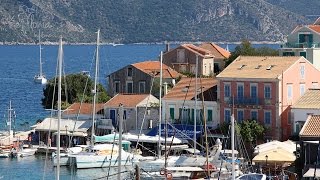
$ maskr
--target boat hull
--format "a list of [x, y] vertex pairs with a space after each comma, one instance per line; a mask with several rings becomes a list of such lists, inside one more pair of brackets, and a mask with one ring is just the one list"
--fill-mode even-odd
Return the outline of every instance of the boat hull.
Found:
[[[70, 160], [70, 163], [74, 165], [79, 169], [90, 168], [97, 168], [118, 166], [118, 156], [113, 155], [112, 157], [109, 155], [105, 156], [97, 155], [76, 155], [74, 156], [69, 156]], [[129, 155], [123, 155], [121, 159], [121, 166], [132, 166], [133, 164], [132, 157]]]

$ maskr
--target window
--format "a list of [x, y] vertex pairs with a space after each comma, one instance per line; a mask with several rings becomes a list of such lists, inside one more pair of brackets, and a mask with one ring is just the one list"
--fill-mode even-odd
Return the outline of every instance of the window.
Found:
[[[203, 120], [202, 111], [199, 109], [197, 109], [196, 112], [196, 124], [198, 124], [202, 122]], [[195, 114], [194, 113], [195, 109], [192, 109], [191, 113], [192, 112], [190, 119], [191, 119], [191, 123], [193, 124], [194, 122], [194, 118]]]
[[139, 84], [139, 93], [145, 93], [145, 81], [140, 81]]
[[305, 84], [300, 84], [300, 96], [302, 96], [305, 92]]
[[204, 74], [208, 73], [207, 72], [207, 67], [205, 63], [204, 65]]
[[229, 109], [225, 109], [224, 112], [224, 119], [226, 123], [227, 121], [227, 123], [231, 122], [231, 110]]
[[253, 98], [257, 98], [257, 85], [255, 82], [254, 84], [250, 84], [250, 97]]
[[114, 81], [114, 91], [115, 93], [119, 93], [120, 91], [120, 81]]
[[302, 48], [311, 48], [311, 47], [313, 43], [313, 34], [304, 32], [303, 34], [299, 34], [299, 47]]
[[271, 111], [265, 111], [264, 114], [264, 123], [268, 125], [271, 125]]
[[306, 65], [302, 64], [300, 66], [300, 77], [301, 79], [305, 79], [305, 66]]
[[133, 93], [133, 82], [132, 81], [128, 81], [126, 82], [126, 86], [127, 90], [126, 88], [127, 92], [128, 93]]
[[127, 69], [127, 75], [128, 77], [132, 77], [132, 72], [133, 74], [132, 69], [131, 67]]
[[243, 121], [244, 119], [244, 111], [240, 109], [238, 109], [237, 112], [237, 120], [239, 123]]
[[185, 62], [185, 49], [177, 49], [177, 62], [181, 62], [179, 63]]
[[288, 100], [292, 100], [293, 97], [293, 93], [292, 84], [287, 84], [287, 96]]
[[244, 87], [243, 83], [238, 83], [237, 86], [237, 97], [239, 98], [243, 98], [244, 94]]
[[190, 65], [190, 69], [191, 73], [195, 74], [196, 72], [196, 66], [194, 65]]
[[225, 83], [224, 86], [224, 97], [231, 97], [231, 87], [230, 83]]
[[182, 72], [186, 72], [186, 65], [180, 65], [180, 71]]
[[190, 118], [190, 109], [187, 107], [182, 107], [184, 108], [180, 108], [179, 110], [180, 114], [179, 112], [181, 118], [180, 118], [182, 122], [182, 123], [186, 123], [187, 124], [189, 122]]
[[258, 111], [256, 110], [251, 110], [251, 119], [254, 120], [258, 121]]
[[264, 87], [264, 98], [267, 99], [271, 99], [271, 84], [265, 84]]
[[304, 57], [305, 59], [307, 55], [305, 51], [301, 51], [299, 54], [299, 55]]
[[213, 117], [213, 110], [211, 109], [207, 109], [207, 120], [208, 122], [212, 122], [213, 119], [212, 115]]
[[281, 55], [286, 56], [294, 56], [295, 55], [294, 52], [283, 52], [283, 54]]
[[174, 105], [169, 105], [169, 110], [170, 108], [169, 112], [170, 110], [170, 119], [173, 120], [174, 120], [175, 116], [174, 118], [175, 113], [175, 109]]

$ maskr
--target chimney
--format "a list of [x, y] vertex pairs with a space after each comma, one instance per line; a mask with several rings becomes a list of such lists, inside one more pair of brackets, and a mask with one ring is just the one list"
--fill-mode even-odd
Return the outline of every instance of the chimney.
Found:
[[166, 49], [165, 47], [165, 52], [171, 51], [170, 50], [170, 45], [168, 41], [165, 41], [165, 45]]
[[166, 82], [163, 83], [164, 87], [164, 94], [165, 96], [168, 92], [168, 83]]

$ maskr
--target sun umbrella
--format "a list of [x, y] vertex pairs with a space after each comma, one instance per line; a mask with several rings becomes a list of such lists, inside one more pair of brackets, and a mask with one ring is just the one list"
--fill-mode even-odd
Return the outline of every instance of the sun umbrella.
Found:
[[258, 154], [254, 157], [252, 161], [255, 162], [259, 162], [276, 163], [291, 163], [295, 161], [296, 159], [296, 157], [293, 153], [289, 153], [288, 151], [281, 148], [277, 148], [269, 151], [262, 152]]

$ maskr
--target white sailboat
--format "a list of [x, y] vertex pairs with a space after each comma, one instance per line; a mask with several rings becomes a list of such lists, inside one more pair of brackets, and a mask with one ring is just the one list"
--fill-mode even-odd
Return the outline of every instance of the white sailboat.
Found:
[[47, 82], [47, 80], [45, 76], [42, 71], [42, 48], [40, 38], [41, 35], [39, 30], [39, 61], [40, 65], [39, 74], [35, 75], [34, 80], [37, 83], [46, 84]]
[[[120, 145], [110, 144], [94, 144], [95, 120], [95, 106], [97, 95], [97, 83], [99, 63], [99, 57], [100, 35], [100, 30], [98, 30], [97, 35], [96, 57], [95, 58], [96, 63], [95, 70], [95, 75], [94, 88], [93, 92], [94, 94], [93, 101], [92, 130], [91, 141], [91, 145], [88, 149], [87, 148], [88, 152], [83, 152], [76, 154], [69, 155], [70, 160], [71, 164], [75, 164], [77, 168], [97, 168], [113, 166], [132, 166], [133, 154], [129, 153], [125, 151], [121, 148], [121, 143]], [[120, 133], [123, 132], [119, 129]]]

